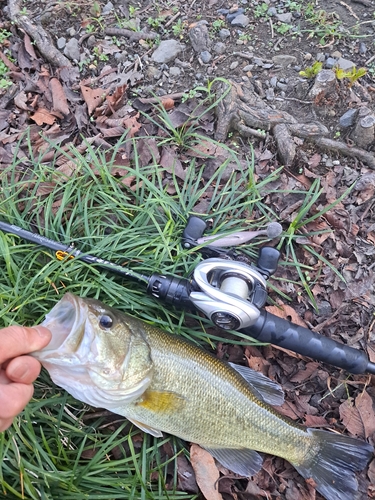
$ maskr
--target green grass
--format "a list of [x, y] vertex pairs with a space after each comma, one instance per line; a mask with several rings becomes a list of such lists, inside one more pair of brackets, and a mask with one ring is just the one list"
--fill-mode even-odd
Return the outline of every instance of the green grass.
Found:
[[[260, 214], [262, 226], [272, 219], [272, 214], [262, 200], [268, 191], [267, 184], [278, 176], [276, 172], [257, 185], [254, 181], [252, 160], [226, 182], [221, 179], [228, 160], [239, 164], [236, 154], [228, 150], [229, 159], [220, 167], [209, 182], [202, 179], [202, 167], [193, 161], [186, 168], [186, 179], [182, 181], [164, 171], [154, 162], [144, 167], [140, 166], [135, 140], [133, 159], [124, 176], [117, 177], [111, 173], [115, 167], [118, 149], [109, 154], [88, 147], [84, 156], [74, 149], [64, 154], [68, 160], [73, 158], [76, 170], [70, 177], [56, 171], [54, 165], [43, 165], [33, 155], [31, 146], [26, 160], [20, 153], [11, 168], [2, 173], [2, 185], [0, 195], [0, 219], [69, 244], [73, 242], [82, 251], [126, 265], [135, 271], [143, 273], [164, 272], [179, 276], [189, 276], [200, 259], [200, 254], [181, 249], [180, 239], [188, 217], [202, 198], [207, 198], [207, 214], [213, 221], [214, 230], [236, 230], [251, 222], [254, 213]], [[120, 417], [87, 418], [92, 410], [53, 385], [44, 371], [37, 382], [34, 398], [9, 431], [0, 435], [1, 485], [0, 494], [7, 498], [42, 499], [159, 499], [197, 498], [194, 494], [177, 491], [176, 459], [179, 453], [187, 454], [184, 444], [175, 438], [167, 436], [164, 440], [144, 435]], [[210, 348], [223, 336], [203, 318], [167, 307], [146, 295], [141, 285], [128, 282], [75, 259], [61, 262], [56, 259], [53, 251], [30, 244], [16, 236], [0, 232], [0, 327], [16, 323], [30, 325], [38, 323], [67, 290], [81, 296], [98, 298], [106, 303]], [[250, 337], [240, 334], [233, 342], [251, 342]]]

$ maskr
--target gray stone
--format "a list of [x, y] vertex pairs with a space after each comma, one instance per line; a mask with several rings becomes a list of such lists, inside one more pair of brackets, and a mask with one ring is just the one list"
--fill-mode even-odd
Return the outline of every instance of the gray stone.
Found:
[[245, 65], [247, 66], [243, 67], [243, 71], [245, 72], [252, 71], [252, 70], [254, 66], [253, 64], [248, 64], [250, 65]]
[[57, 39], [57, 48], [61, 50], [62, 49], [65, 47], [66, 43], [66, 39], [63, 37], [61, 37]]
[[250, 23], [249, 19], [246, 15], [242, 14], [241, 14], [236, 17], [235, 17], [231, 23], [232, 26], [236, 26], [244, 28]]
[[152, 60], [157, 63], [166, 63], [172, 60], [183, 50], [185, 46], [179, 42], [173, 39], [171, 39], [162, 41], [155, 51], [153, 53], [151, 57]]
[[109, 1], [102, 9], [101, 14], [103, 15], [107, 15], [113, 10], [114, 6], [112, 3], [112, 2]]
[[97, 43], [96, 39], [94, 35], [91, 35], [87, 40], [87, 47], [92, 48], [97, 44]]
[[118, 63], [123, 63], [127, 60], [128, 56], [127, 52], [123, 51], [119, 51], [121, 52], [116, 52], [114, 55], [114, 57]]
[[273, 88], [270, 88], [266, 90], [266, 99], [269, 101], [273, 101], [275, 99], [274, 90]]
[[329, 56], [325, 62], [325, 67], [328, 69], [332, 69], [335, 65], [337, 61], [335, 58], [330, 57]]
[[80, 49], [79, 44], [77, 39], [73, 38], [67, 42], [67, 43], [64, 49], [64, 55], [70, 59], [73, 60], [79, 61], [80, 57]]
[[212, 58], [212, 56], [210, 52], [206, 50], [205, 50], [200, 53], [200, 55], [201, 61], [205, 64], [209, 63]]
[[67, 29], [67, 32], [68, 36], [73, 37], [75, 36], [76, 32], [75, 28], [73, 27], [71, 27]]
[[318, 305], [317, 303], [320, 316], [327, 316], [332, 314], [332, 309], [331, 304], [327, 301], [322, 300]]
[[148, 66], [145, 71], [147, 78], [152, 79], [159, 79], [162, 75], [162, 71], [160, 70], [154, 66]]
[[347, 71], [355, 67], [355, 64], [351, 61], [340, 57], [337, 61], [337, 66], [341, 69], [345, 71]]
[[307, 52], [306, 54], [305, 52], [304, 58], [307, 62], [308, 61], [312, 59], [312, 54]]
[[222, 54], [226, 51], [226, 45], [222, 42], [217, 42], [213, 47], [213, 51], [217, 54], [221, 55]]
[[366, 54], [367, 51], [367, 47], [365, 43], [364, 42], [360, 42], [359, 45], [359, 53], [362, 55]]
[[297, 63], [297, 59], [295, 56], [284, 54], [280, 54], [273, 57], [272, 56], [272, 61], [276, 64], [280, 65], [284, 67], [289, 66], [287, 65], [295, 64]]
[[232, 62], [230, 66], [230, 70], [233, 70], [237, 68], [239, 64], [239, 62], [237, 61], [233, 61], [235, 62]]
[[331, 57], [337, 59], [339, 59], [342, 55], [340, 51], [336, 50], [333, 53], [332, 51]]
[[264, 63], [263, 66], [264, 69], [269, 69], [273, 67], [275, 65], [271, 63]]
[[232, 25], [232, 21], [237, 17], [243, 14], [244, 14], [245, 10], [244, 8], [240, 8], [234, 12], [230, 13], [227, 14], [226, 18], [227, 22], [231, 23]]
[[188, 34], [193, 48], [195, 52], [200, 53], [204, 51], [208, 51], [211, 45], [211, 42], [207, 26], [206, 21], [200, 21], [190, 29]]
[[274, 7], [270, 7], [267, 12], [268, 15], [271, 16], [276, 16], [277, 12], [277, 9]]
[[320, 62], [324, 62], [325, 61], [325, 57], [324, 53], [317, 53], [316, 57], [316, 61]]
[[277, 88], [283, 91], [286, 91], [288, 86], [287, 85], [287, 84], [279, 82], [277, 84]]
[[277, 78], [278, 77], [274, 76], [270, 79], [270, 85], [275, 88], [277, 84]]
[[177, 77], [181, 75], [181, 70], [180, 68], [176, 66], [172, 66], [169, 71], [169, 73], [171, 77]]
[[277, 12], [275, 16], [277, 20], [284, 23], [289, 24], [291, 23], [293, 18], [292, 13], [277, 14]]
[[219, 37], [223, 40], [224, 40], [229, 37], [230, 37], [231, 34], [229, 30], [225, 28], [224, 28], [219, 31]]
[[255, 56], [253, 61], [256, 65], [260, 66], [264, 66], [262, 65], [264, 64], [262, 59], [257, 57], [256, 58]]

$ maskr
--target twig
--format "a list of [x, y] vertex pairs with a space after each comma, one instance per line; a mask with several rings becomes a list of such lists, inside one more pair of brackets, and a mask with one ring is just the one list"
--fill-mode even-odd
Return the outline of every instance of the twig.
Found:
[[311, 137], [310, 139], [320, 146], [329, 150], [336, 151], [347, 156], [356, 158], [361, 161], [365, 163], [369, 168], [375, 169], [375, 157], [373, 153], [367, 152], [360, 148], [347, 146], [345, 143], [327, 138], [322, 137], [318, 138]]
[[104, 30], [105, 34], [113, 36], [124, 36], [130, 39], [131, 42], [135, 41], [152, 39], [156, 39], [158, 35], [154, 32], [146, 32], [140, 31], [138, 32], [127, 29], [119, 28], [111, 28], [111, 27]]
[[181, 12], [179, 11], [165, 24], [165, 28], [169, 27], [181, 14]]
[[238, 52], [233, 52], [232, 56], [237, 56], [250, 60], [250, 61], [253, 60], [254, 56], [252, 53], [248, 53]]
[[54, 46], [50, 37], [40, 24], [34, 25], [27, 16], [21, 14], [21, 6], [22, 0], [9, 0], [8, 5], [10, 18], [16, 25], [27, 33], [34, 41], [42, 57], [49, 61], [52, 65], [60, 67], [72, 67], [71, 62]]
[[359, 17], [355, 14], [351, 6], [350, 6], [344, 2], [342, 1], [340, 1], [340, 4], [347, 8], [352, 16], [359, 21]]
[[274, 38], [274, 32], [272, 19], [270, 16], [269, 21], [271, 32], [271, 38]]

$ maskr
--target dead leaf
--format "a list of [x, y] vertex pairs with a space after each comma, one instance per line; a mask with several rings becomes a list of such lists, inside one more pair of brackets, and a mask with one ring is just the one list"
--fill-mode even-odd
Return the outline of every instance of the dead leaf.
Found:
[[165, 110], [169, 110], [173, 108], [175, 104], [173, 99], [169, 98], [165, 98], [161, 100], [161, 103]]
[[35, 51], [30, 38], [28, 34], [26, 33], [25, 32], [24, 39], [24, 46], [27, 52], [33, 59], [37, 59], [37, 57]]
[[375, 432], [375, 416], [372, 397], [365, 391], [364, 391], [356, 397], [355, 401], [355, 405], [358, 411], [363, 424], [366, 439], [373, 436]]
[[353, 435], [364, 438], [365, 434], [365, 429], [358, 410], [354, 405], [352, 399], [348, 399], [341, 404], [339, 408], [339, 412], [343, 423], [349, 432]]
[[195, 473], [196, 481], [202, 493], [206, 500], [223, 500], [222, 495], [218, 492], [217, 483], [220, 476], [213, 457], [205, 450], [196, 444], [192, 444], [190, 450], [190, 460]]
[[56, 117], [50, 113], [47, 109], [42, 108], [38, 108], [36, 112], [34, 114], [30, 115], [30, 118], [36, 122], [40, 126], [44, 124], [52, 125], [55, 121]]
[[28, 99], [28, 97], [24, 91], [21, 91], [15, 96], [14, 101], [15, 105], [20, 109], [27, 111], [31, 109], [27, 103]]
[[312, 377], [317, 371], [320, 367], [320, 363], [316, 362], [310, 362], [305, 365], [305, 370], [300, 370], [294, 375], [290, 378], [290, 381], [294, 383], [300, 383], [305, 381]]
[[53, 108], [56, 111], [60, 112], [64, 115], [69, 115], [70, 111], [66, 96], [63, 88], [60, 82], [57, 78], [52, 78], [49, 83], [50, 89], [52, 94]]
[[106, 90], [100, 88], [94, 89], [81, 85], [81, 91], [84, 99], [87, 105], [89, 115], [91, 115], [96, 108], [103, 103], [105, 99], [107, 94]]
[[304, 422], [307, 427], [327, 427], [328, 423], [325, 418], [317, 415], [314, 415], [306, 414], [304, 418], [305, 422]]
[[306, 324], [295, 311], [293, 308], [286, 304], [275, 306], [266, 306], [265, 309], [269, 312], [281, 318], [286, 319], [297, 325], [307, 328]]
[[173, 173], [178, 177], [183, 180], [186, 178], [186, 173], [183, 168], [181, 162], [172, 148], [164, 146], [162, 149], [162, 152], [160, 161], [160, 165], [168, 171], [166, 172]]
[[139, 113], [138, 113], [134, 116], [130, 117], [123, 120], [123, 126], [127, 129], [129, 129], [129, 136], [130, 138], [134, 137], [141, 127], [141, 124], [137, 121], [139, 117]]

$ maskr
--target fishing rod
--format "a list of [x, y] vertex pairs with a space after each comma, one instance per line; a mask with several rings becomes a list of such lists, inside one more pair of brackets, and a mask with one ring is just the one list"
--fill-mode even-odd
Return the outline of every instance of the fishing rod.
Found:
[[242, 253], [237, 252], [232, 248], [261, 235], [265, 235], [270, 239], [278, 237], [282, 230], [281, 225], [275, 222], [270, 223], [264, 231], [241, 231], [227, 235], [203, 236], [208, 225], [200, 217], [192, 216], [188, 220], [182, 236], [182, 246], [186, 249], [198, 249], [205, 259], [195, 267], [192, 277], [182, 278], [157, 273], [147, 276], [128, 269], [116, 263], [82, 252], [72, 244], [67, 245], [0, 220], [0, 230], [6, 233], [14, 234], [27, 241], [54, 250], [57, 260], [75, 258], [89, 264], [118, 275], [126, 279], [146, 286], [146, 292], [159, 300], [180, 308], [196, 308], [203, 312], [215, 325], [225, 330], [236, 330], [262, 342], [276, 345], [343, 369], [354, 374], [375, 374], [375, 363], [371, 362], [365, 352], [340, 343], [268, 312], [264, 309], [267, 299], [267, 280], [276, 271], [280, 253], [275, 247], [266, 246], [261, 248], [255, 265]]

